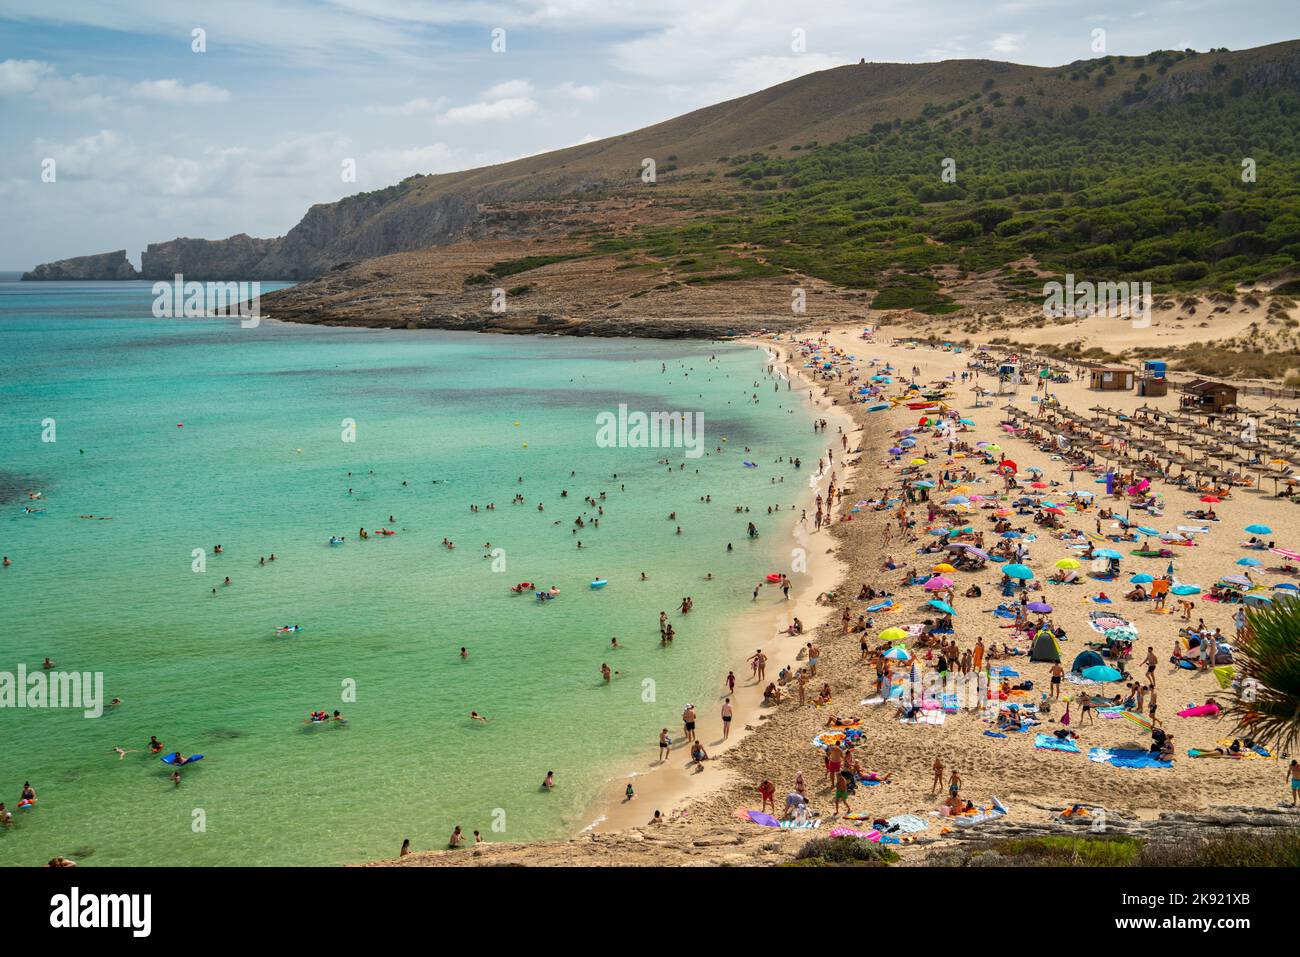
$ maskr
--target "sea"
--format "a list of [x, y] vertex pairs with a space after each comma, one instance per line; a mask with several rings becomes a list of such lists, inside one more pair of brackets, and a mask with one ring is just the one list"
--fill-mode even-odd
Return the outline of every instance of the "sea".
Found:
[[[155, 318], [149, 282], [21, 282], [0, 277], [0, 550], [12, 563], [0, 570], [0, 794], [12, 812], [27, 781], [38, 800], [0, 832], [0, 865], [35, 865], [61, 854], [83, 865], [334, 865], [393, 857], [406, 837], [416, 849], [444, 847], [454, 826], [492, 841], [564, 838], [589, 824], [597, 794], [653, 761], [660, 727], [678, 732], [685, 702], [713, 713], [728, 667], [727, 629], [751, 607], [755, 583], [790, 566], [793, 527], [821, 447], [806, 394], [764, 374], [764, 349], [728, 342], [490, 335], [348, 328], [210, 318]], [[648, 446], [645, 437], [606, 428], [621, 413], [678, 412], [703, 429], [695, 448]], [[57, 673], [83, 675], [80, 695], [33, 697], [48, 657]], [[162, 754], [204, 755], [174, 780]], [[678, 633], [671, 646], [660, 644], [661, 610]], [[765, 586], [758, 601], [779, 609], [779, 588]], [[102, 714], [83, 706], [101, 681]], [[312, 711], [338, 712], [345, 721], [310, 722]]]

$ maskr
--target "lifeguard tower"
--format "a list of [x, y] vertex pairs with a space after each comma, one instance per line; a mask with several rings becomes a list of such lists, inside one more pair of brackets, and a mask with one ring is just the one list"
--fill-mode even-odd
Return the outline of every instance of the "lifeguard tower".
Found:
[[1138, 380], [1137, 389], [1137, 395], [1145, 397], [1160, 397], [1168, 394], [1167, 363], [1156, 359], [1143, 362], [1141, 375]]

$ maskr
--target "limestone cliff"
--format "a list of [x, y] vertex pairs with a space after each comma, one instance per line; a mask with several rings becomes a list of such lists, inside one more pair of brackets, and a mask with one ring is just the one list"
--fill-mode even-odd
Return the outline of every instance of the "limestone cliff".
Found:
[[204, 281], [231, 280], [276, 279], [283, 277], [266, 274], [260, 265], [282, 240], [276, 239], [257, 239], [241, 233], [223, 240], [180, 238], [162, 243], [150, 243], [142, 255], [141, 278], [152, 280], [170, 280], [177, 274], [183, 274], [186, 280]]
[[22, 275], [21, 280], [127, 280], [140, 278], [139, 274], [128, 260], [124, 249], [112, 252], [71, 258], [43, 264]]

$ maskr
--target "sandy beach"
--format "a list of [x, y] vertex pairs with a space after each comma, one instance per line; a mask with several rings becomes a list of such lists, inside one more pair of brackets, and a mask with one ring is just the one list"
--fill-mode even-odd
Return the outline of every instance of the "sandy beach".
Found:
[[[920, 586], [902, 587], [905, 567], [928, 574], [932, 560], [915, 552], [929, 541], [925, 511], [913, 505], [912, 540], [885, 542], [894, 509], [838, 512], [828, 534], [815, 535], [836, 553], [802, 583], [795, 606], [822, 652], [807, 704], [765, 705], [743, 662], [755, 646], [772, 648], [768, 676], [793, 658], [802, 641], [769, 638], [759, 614], [738, 623], [731, 640], [738, 679], [736, 732], [722, 749], [716, 706], [700, 706], [700, 731], [712, 758], [700, 774], [685, 770], [676, 750], [666, 769], [636, 777], [636, 799], [621, 801], [622, 781], [612, 782], [596, 834], [532, 847], [527, 861], [539, 863], [766, 863], [787, 855], [798, 843], [837, 824], [822, 752], [811, 744], [833, 714], [861, 719], [856, 758], [863, 771], [889, 777], [891, 783], [858, 787], [849, 804], [870, 821], [911, 814], [928, 823], [914, 845], [899, 845], [905, 860], [920, 861], [953, 830], [936, 812], [943, 796], [931, 793], [934, 758], [961, 774], [961, 797], [984, 809], [997, 797], [1011, 821], [1048, 822], [1074, 803], [1141, 821], [1163, 813], [1233, 806], [1275, 809], [1286, 797], [1286, 763], [1273, 757], [1197, 759], [1188, 750], [1210, 751], [1235, 738], [1233, 721], [1219, 716], [1179, 717], [1175, 712], [1211, 701], [1231, 703], [1212, 671], [1180, 669], [1168, 660], [1183, 621], [1178, 604], [1159, 614], [1151, 602], [1126, 602], [1130, 576], [1141, 571], [1159, 578], [1168, 562], [1129, 556], [1140, 544], [1121, 544], [1121, 572], [1112, 582], [1044, 583], [1058, 561], [1075, 553], [1021, 515], [1010, 517], [1033, 537], [1028, 558], [1040, 587], [1029, 598], [1051, 604], [1050, 624], [1066, 633], [1059, 646], [1064, 671], [1098, 634], [1089, 627], [1090, 612], [1102, 609], [1124, 617], [1137, 633], [1126, 674], [1145, 683], [1147, 649], [1154, 649], [1159, 720], [1173, 743], [1174, 759], [1163, 767], [1124, 767], [1088, 758], [1092, 749], [1145, 751], [1151, 742], [1147, 730], [1126, 719], [1080, 714], [1080, 696], [1123, 693], [1127, 681], [1085, 684], [1067, 680], [1050, 716], [1036, 727], [994, 738], [983, 708], [943, 714], [942, 724], [902, 724], [895, 704], [870, 704], [876, 669], [859, 651], [859, 634], [845, 634], [838, 617], [846, 604], [855, 619], [866, 603], [853, 600], [862, 584], [893, 594], [894, 610], [875, 614], [867, 639], [876, 646], [879, 631], [937, 617]], [[1002, 428], [1008, 402], [1033, 413], [1032, 383], [1019, 387], [1018, 395], [986, 396], [977, 409], [974, 385], [996, 391], [996, 375], [959, 382], [973, 354], [892, 341], [891, 329], [877, 329], [870, 343], [856, 324], [834, 327], [817, 348], [839, 355], [835, 372], [888, 364], [905, 378], [917, 366], [920, 384], [954, 379], [947, 404], [969, 423], [956, 439], [997, 443], [1024, 478], [1037, 469], [1046, 494], [1063, 499], [1071, 489], [1097, 492], [1096, 502], [1124, 514], [1125, 502], [1105, 498], [1092, 473], [1067, 471], [1065, 462]], [[1218, 520], [1191, 545], [1177, 546], [1175, 581], [1198, 584], [1206, 594], [1220, 576], [1247, 571], [1260, 583], [1294, 581], [1270, 553], [1242, 550], [1250, 523], [1270, 526], [1269, 539], [1292, 548], [1300, 541], [1300, 514], [1265, 481], [1263, 489], [1238, 488], [1214, 507]], [[841, 477], [845, 508], [901, 485], [889, 449], [898, 431], [916, 425], [917, 413], [905, 407], [873, 412], [848, 398], [860, 383], [817, 378], [817, 398], [857, 423], [849, 451], [859, 464]], [[1028, 661], [1029, 641], [1013, 639], [1007, 621], [989, 613], [1000, 601], [1000, 570], [992, 563], [981, 571], [954, 573], [955, 640], [960, 647], [1007, 645], [1022, 654], [995, 662], [1034, 687], [1020, 698], [1030, 703], [1051, 687], [1051, 663]], [[758, 784], [766, 778], [776, 786], [777, 815], [799, 772], [822, 826], [805, 830], [761, 827], [737, 815], [760, 807]], [[1073, 376], [1046, 389], [1061, 406], [1081, 412], [1100, 404], [1126, 416], [1142, 407], [1177, 410], [1178, 392], [1153, 400], [1128, 392], [1094, 392]], [[1183, 512], [1206, 508], [1199, 493], [1157, 481], [1164, 514], [1132, 519], [1165, 529], [1192, 523]], [[475, 849], [474, 856], [431, 852], [406, 858], [401, 864], [517, 862], [518, 844]], [[1232, 638], [1234, 606], [1195, 595], [1189, 618]], [[917, 439], [929, 474], [964, 464], [923, 433]], [[1036, 748], [1035, 735], [1069, 728], [1077, 734], [1077, 753]], [[973, 465], [972, 495], [998, 495], [1003, 483], [991, 468]], [[1062, 515], [1063, 527], [1096, 534], [1098, 508]], [[832, 703], [818, 708], [810, 699], [825, 680], [832, 687]], [[785, 350], [821, 337], [809, 332], [780, 338]], [[987, 533], [989, 515], [972, 509], [966, 521]], [[1264, 560], [1258, 568], [1238, 567], [1237, 559], [1258, 554]], [[645, 827], [655, 808], [669, 818], [663, 826]], [[1064, 698], [1073, 698], [1070, 725], [1061, 724]], [[1272, 400], [1242, 396], [1262, 414]], [[1102, 519], [1103, 534], [1119, 532], [1115, 519]], [[959, 597], [974, 583], [983, 590], [980, 598]], [[815, 602], [826, 590], [836, 593], [834, 602]], [[885, 569], [887, 554], [900, 567]], [[1111, 604], [1093, 601], [1104, 592]]]

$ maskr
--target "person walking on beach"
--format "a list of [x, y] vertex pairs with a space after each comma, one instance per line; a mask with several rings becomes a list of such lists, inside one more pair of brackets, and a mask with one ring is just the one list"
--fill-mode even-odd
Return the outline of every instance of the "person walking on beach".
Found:
[[807, 649], [810, 677], [816, 677], [817, 668], [820, 658], [820, 651], [818, 647], [811, 642], [807, 642]]
[[950, 798], [954, 798], [959, 797], [962, 783], [960, 775], [955, 768], [951, 773], [948, 788]]
[[765, 679], [765, 668], [767, 657], [761, 649], [757, 649], [754, 655], [749, 659], [756, 681], [760, 683]]
[[733, 716], [733, 709], [730, 702], [730, 698], [726, 698], [721, 709], [721, 716], [723, 724], [723, 741], [727, 740]]
[[729, 694], [734, 694], [734, 690], [736, 682], [734, 671], [729, 671], [725, 681], [727, 688]]
[[1059, 699], [1061, 690], [1061, 684], [1064, 672], [1059, 660], [1053, 664], [1050, 673], [1050, 680], [1052, 695], [1052, 699]]
[[682, 714], [682, 718], [684, 726], [685, 738], [689, 743], [695, 741], [695, 732], [697, 717], [696, 712], [692, 704], [688, 703], [685, 708]]
[[936, 755], [932, 766], [933, 776], [931, 794], [935, 794], [943, 786], [945, 769], [941, 755]]
[[659, 752], [659, 763], [663, 763], [670, 754], [671, 750], [671, 741], [667, 728], [663, 728], [660, 733], [658, 742]]
[[1158, 660], [1155, 654], [1152, 646], [1148, 646], [1148, 650], [1143, 662], [1146, 666], [1148, 683], [1154, 688], [1155, 682], [1155, 674]]

